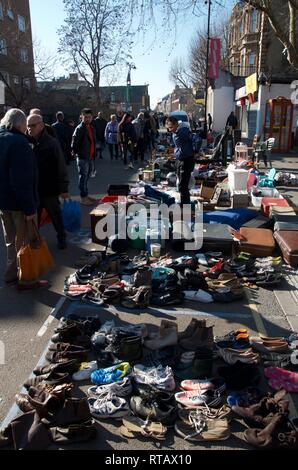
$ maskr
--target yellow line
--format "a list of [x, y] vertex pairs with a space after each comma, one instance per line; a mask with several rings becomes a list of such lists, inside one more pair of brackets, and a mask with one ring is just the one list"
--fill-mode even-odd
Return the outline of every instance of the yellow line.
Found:
[[[256, 305], [253, 301], [249, 292], [246, 289], [246, 295], [248, 302], [249, 310], [250, 308], [255, 323], [257, 328], [257, 331], [261, 334], [265, 336], [268, 336], [268, 334], [261, 315], [258, 310]], [[297, 411], [292, 398], [290, 394], [288, 392], [287, 397], [288, 401], [289, 399], [289, 412], [290, 416], [294, 417], [297, 416]]]

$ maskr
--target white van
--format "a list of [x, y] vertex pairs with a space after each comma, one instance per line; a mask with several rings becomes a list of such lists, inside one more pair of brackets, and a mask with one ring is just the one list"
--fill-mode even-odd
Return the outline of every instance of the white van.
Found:
[[184, 111], [173, 111], [175, 112], [171, 112], [170, 115], [171, 117], [175, 117], [178, 120], [179, 124], [182, 122], [186, 123], [190, 128], [190, 124], [188, 114]]

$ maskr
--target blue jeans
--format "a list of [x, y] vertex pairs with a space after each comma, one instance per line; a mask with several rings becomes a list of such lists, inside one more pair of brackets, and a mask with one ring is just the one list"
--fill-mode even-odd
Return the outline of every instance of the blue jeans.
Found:
[[81, 198], [84, 198], [88, 196], [88, 181], [90, 177], [90, 175], [92, 171], [92, 160], [77, 159], [77, 164], [79, 175], [79, 187]]

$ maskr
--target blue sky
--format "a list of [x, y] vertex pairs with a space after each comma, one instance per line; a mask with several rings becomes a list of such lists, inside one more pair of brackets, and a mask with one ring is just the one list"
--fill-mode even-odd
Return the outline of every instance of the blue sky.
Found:
[[[169, 37], [160, 31], [158, 33], [158, 38], [155, 42], [153, 47], [147, 51], [152, 41], [153, 35], [149, 36], [144, 43], [141, 39], [139, 45], [134, 47], [132, 51], [133, 61], [138, 69], [132, 71], [132, 85], [140, 85], [149, 83], [149, 91], [151, 98], [151, 107], [155, 106], [158, 100], [168, 93], [172, 91], [174, 85], [168, 79], [170, 64], [175, 57], [184, 57], [187, 53], [190, 39], [192, 38], [198, 28], [205, 20], [204, 15], [200, 18], [190, 15], [178, 24], [176, 37], [173, 32]], [[34, 37], [38, 38], [41, 42], [42, 46], [48, 51], [56, 51], [58, 42], [58, 38], [56, 32], [58, 28], [63, 22], [64, 14], [62, 0], [30, 0], [32, 28]], [[63, 75], [68, 75], [69, 72], [60, 67], [56, 72], [56, 76]], [[117, 85], [125, 84], [125, 79], [127, 74], [125, 70], [120, 81], [113, 83]]]

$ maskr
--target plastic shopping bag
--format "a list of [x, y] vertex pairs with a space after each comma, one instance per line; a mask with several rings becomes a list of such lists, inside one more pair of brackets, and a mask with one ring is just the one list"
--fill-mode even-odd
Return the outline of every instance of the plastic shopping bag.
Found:
[[78, 201], [74, 201], [70, 199], [65, 201], [63, 206], [62, 213], [64, 225], [65, 229], [69, 232], [75, 232], [81, 229], [81, 218], [82, 217], [81, 210], [81, 206], [79, 202]]

